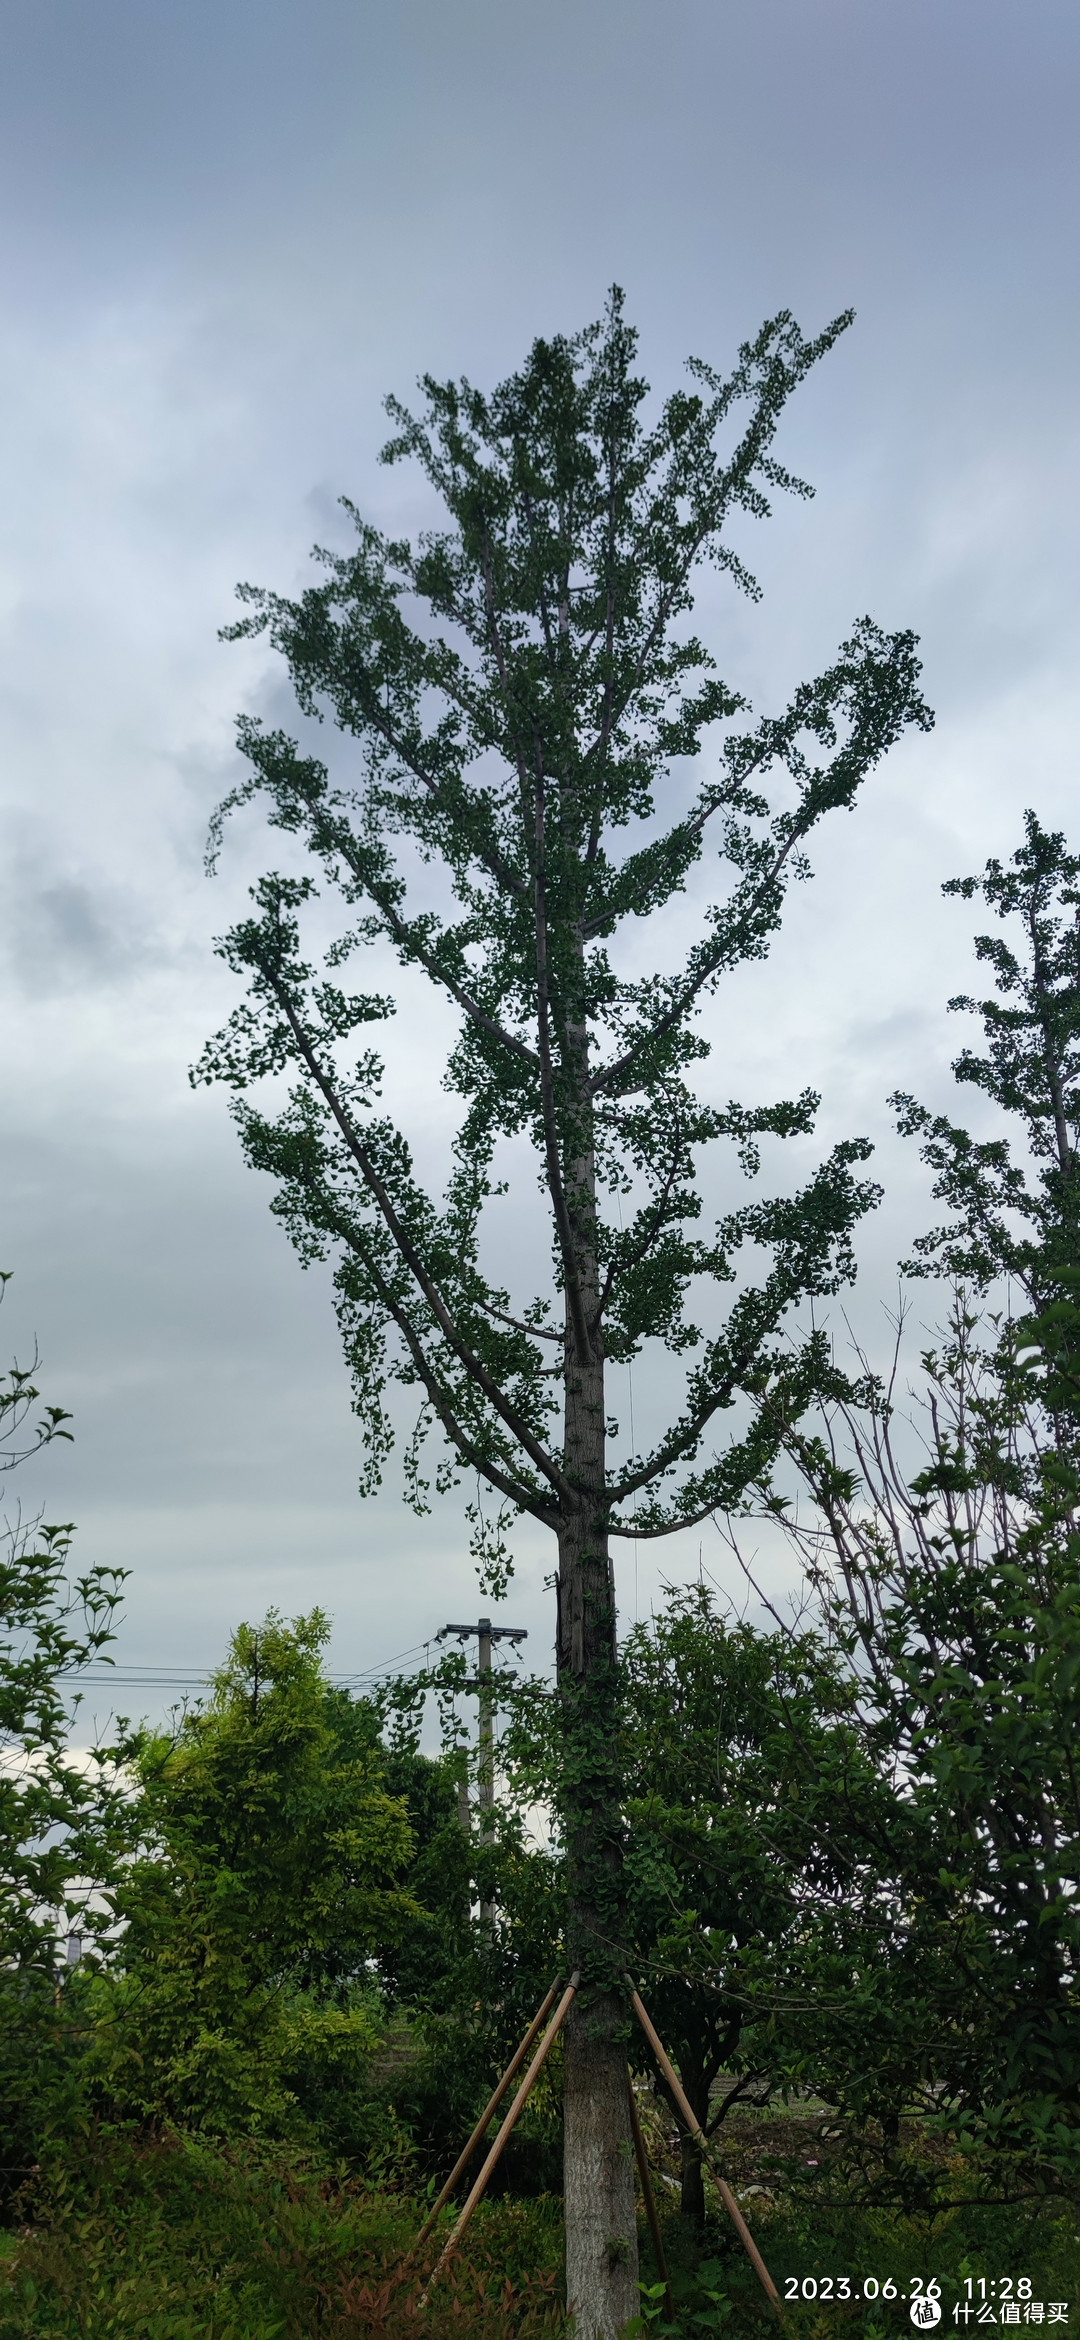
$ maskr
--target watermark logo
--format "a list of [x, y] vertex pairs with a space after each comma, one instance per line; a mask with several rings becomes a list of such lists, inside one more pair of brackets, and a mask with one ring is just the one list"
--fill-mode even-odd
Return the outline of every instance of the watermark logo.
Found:
[[920, 2296], [912, 2301], [910, 2307], [910, 2319], [913, 2325], [921, 2329], [931, 2329], [939, 2323], [942, 2311], [940, 2301], [934, 2297]]

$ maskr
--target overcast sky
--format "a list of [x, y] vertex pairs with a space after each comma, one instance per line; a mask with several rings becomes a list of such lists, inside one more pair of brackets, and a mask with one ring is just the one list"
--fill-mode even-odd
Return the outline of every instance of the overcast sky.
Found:
[[[316, 538], [340, 540], [340, 492], [400, 532], [424, 512], [415, 480], [376, 467], [387, 390], [408, 396], [421, 368], [491, 384], [517, 364], [535, 333], [576, 329], [622, 283], [656, 390], [673, 388], [690, 352], [722, 366], [768, 313], [790, 307], [808, 332], [851, 303], [858, 321], [790, 408], [779, 451], [818, 491], [780, 514], [753, 549], [766, 597], [757, 609], [710, 591], [703, 620], [724, 672], [764, 709], [824, 663], [858, 613], [920, 632], [937, 731], [906, 743], [829, 833], [769, 966], [740, 979], [712, 1014], [717, 1089], [753, 1102], [814, 1082], [823, 1092], [821, 1143], [855, 1130], [873, 1137], [888, 1196], [863, 1246], [858, 1321], [876, 1325], [899, 1256], [932, 1211], [918, 1166], [892, 1136], [886, 1096], [897, 1085], [944, 1105], [957, 1042], [943, 1000], [972, 980], [967, 906], [940, 900], [940, 882], [1013, 848], [1027, 803], [1077, 837], [1077, 78], [1080, 20], [1069, 0], [515, 0], [6, 0], [0, 37], [3, 365], [0, 710], [4, 815], [2, 1265], [15, 1271], [2, 1323], [6, 1351], [42, 1347], [46, 1394], [74, 1410], [77, 1437], [24, 1492], [79, 1525], [80, 1556], [132, 1569], [120, 1658], [167, 1674], [212, 1665], [237, 1619], [322, 1604], [335, 1616], [334, 1667], [373, 1669], [479, 1605], [457, 1505], [419, 1527], [396, 1498], [360, 1503], [355, 1426], [325, 1283], [301, 1272], [237, 1146], [221, 1091], [191, 1092], [186, 1068], [234, 998], [210, 946], [263, 864], [257, 823], [240, 823], [213, 884], [201, 869], [207, 815], [233, 778], [236, 707], [281, 709], [280, 683], [262, 649], [219, 645], [238, 578], [294, 589]], [[445, 1111], [428, 1024], [406, 1014], [393, 1031], [395, 1090], [419, 1124]], [[552, 1630], [545, 1538], [527, 1532], [506, 1615], [544, 1659]], [[621, 1560], [623, 1612], [646, 1605], [660, 1576], [697, 1569], [698, 1536]]]

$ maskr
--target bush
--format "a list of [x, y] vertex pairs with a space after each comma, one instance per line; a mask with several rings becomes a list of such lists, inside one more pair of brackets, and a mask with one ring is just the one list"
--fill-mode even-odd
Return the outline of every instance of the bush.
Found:
[[[417, 2329], [412, 2311], [423, 2277], [401, 2264], [424, 2215], [424, 2205], [403, 2194], [372, 2190], [317, 2157], [258, 2145], [224, 2147], [176, 2134], [150, 2142], [116, 2131], [97, 2133], [83, 2150], [51, 2165], [25, 2206], [34, 2221], [0, 2265], [0, 2340], [204, 2340], [307, 2340], [315, 2328], [328, 2340], [395, 2339]], [[466, 2329], [479, 2340], [538, 2340], [563, 2329], [556, 2271], [562, 2241], [558, 2205], [508, 2202], [485, 2206], [474, 2223], [468, 2256], [454, 2268], [423, 2321], [428, 2340], [446, 2340]]]
[[[260, 1628], [239, 1627], [207, 1702], [183, 1714], [173, 1734], [144, 1735], [136, 1751], [143, 1852], [126, 1872], [116, 1902], [126, 1925], [110, 1972], [99, 1984], [94, 2065], [100, 2101], [113, 2114], [228, 2135], [318, 2135], [320, 2108], [356, 2094], [378, 2042], [379, 2007], [370, 1982], [372, 1951], [420, 1913], [394, 1882], [412, 1847], [405, 1807], [386, 1794], [373, 1753], [343, 1759], [328, 1721], [320, 1654], [328, 1629], [319, 1611], [288, 1626], [271, 1613]], [[323, 1970], [329, 1953], [338, 1967], [335, 1982]]]

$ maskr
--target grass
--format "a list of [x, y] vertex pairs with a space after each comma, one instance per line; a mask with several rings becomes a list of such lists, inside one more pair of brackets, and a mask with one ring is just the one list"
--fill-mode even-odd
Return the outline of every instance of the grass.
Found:
[[[1067, 2317], [1054, 2331], [1080, 2333], [1080, 2239], [1075, 2214], [1063, 2205], [1003, 2208], [970, 2204], [930, 2219], [908, 2218], [894, 2211], [829, 2209], [810, 2200], [796, 2205], [773, 2202], [754, 2218], [754, 2235], [780, 2291], [788, 2330], [802, 2340], [884, 2340], [890, 2333], [911, 2332], [910, 2299], [934, 2281], [940, 2286], [941, 2332], [979, 2331], [978, 2314], [985, 2301], [993, 2307], [998, 2332], [1002, 2291], [1030, 2278], [1031, 2297], [1043, 2304], [1045, 2329], [1051, 2301], [1067, 2303]], [[758, 2283], [731, 2232], [710, 2226], [709, 2239], [719, 2274], [714, 2279], [730, 2304], [734, 2330], [766, 2329], [769, 2320]], [[684, 2271], [691, 2305], [697, 2272], [691, 2264]], [[675, 2243], [675, 2262], [681, 2273], [685, 2264]], [[970, 2322], [962, 2313], [971, 2304]]]
[[[187, 2340], [306, 2340], [313, 2332], [332, 2340], [417, 2333], [413, 2304], [421, 2279], [400, 2267], [423, 2212], [403, 2195], [371, 2191], [315, 2162], [253, 2146], [224, 2151], [180, 2137], [145, 2145], [106, 2137], [73, 2169], [60, 2165], [42, 2181], [27, 2224], [0, 2265], [0, 2335], [10, 2340]], [[552, 2202], [493, 2202], [476, 2221], [472, 2246], [423, 2323], [432, 2340], [468, 2331], [480, 2340], [538, 2340], [563, 2328], [556, 2273], [560, 2206]]]
[[[255, 2145], [222, 2149], [179, 2136], [146, 2143], [122, 2134], [96, 2136], [42, 2174], [20, 2230], [0, 2236], [0, 2340], [452, 2340], [553, 2340], [566, 2329], [561, 2294], [561, 2202], [553, 2196], [505, 2197], [480, 2206], [459, 2260], [421, 2313], [416, 2302], [439, 2242], [415, 2269], [402, 2265], [425, 2206], [390, 2186], [374, 2188], [310, 2158]], [[983, 2284], [1002, 2330], [994, 2286], [1028, 2276], [1047, 2330], [1080, 2334], [1080, 2232], [1074, 2212], [1062, 2204], [1005, 2210], [969, 2203], [928, 2220], [836, 2205], [815, 2197], [814, 2182], [782, 2190], [773, 2172], [768, 2190], [752, 2195], [741, 2171], [745, 2207], [781, 2293], [795, 2290], [784, 2319], [792, 2340], [883, 2340], [912, 2330], [906, 2293], [935, 2276], [941, 2284], [941, 2334], [978, 2330]], [[642, 2332], [698, 2340], [720, 2332], [756, 2340], [778, 2327], [726, 2219], [697, 2236], [685, 2227], [669, 2195], [664, 2208], [665, 2237], [677, 2314], [672, 2326], [662, 2296], [644, 2297]], [[647, 2291], [656, 2283], [647, 2236], [642, 2235], [642, 2277]], [[1068, 2302], [1067, 2321], [1048, 2326], [1049, 2302]], [[866, 2296], [891, 2278], [898, 2297]], [[971, 2299], [972, 2319], [953, 2318]], [[852, 2297], [836, 2296], [846, 2276]]]
[[[858, 2205], [851, 2176], [861, 2159], [868, 2176], [881, 2180], [884, 2166], [870, 2136], [845, 2135], [826, 2118], [826, 2106], [740, 2108], [719, 2133], [722, 2162], [785, 2304], [784, 2324], [794, 2340], [879, 2340], [911, 2330], [912, 2298], [935, 2280], [940, 2287], [940, 2334], [1010, 2329], [1000, 2319], [1005, 2293], [1030, 2280], [1030, 2300], [1043, 2306], [1043, 2330], [1080, 2335], [1080, 2223], [1075, 2206], [1059, 2200], [1007, 2204], [976, 2201], [973, 2169], [909, 2123], [901, 2129], [900, 2154], [926, 2183], [926, 2193], [953, 2206], [919, 2216]], [[722, 2329], [750, 2333], [777, 2329], [756, 2277], [707, 2183], [712, 2212], [705, 2238], [691, 2240], [670, 2206], [678, 2153], [669, 2117], [654, 2096], [639, 2098], [650, 2154], [665, 2192], [666, 2245], [680, 2327], [691, 2333]], [[1050, 2303], [1066, 2305], [1065, 2319], [1048, 2324]], [[663, 2333], [664, 2315], [653, 2304], [653, 2329]], [[977, 2320], [984, 2305], [996, 2315], [994, 2325]], [[704, 2292], [720, 2293], [725, 2316]], [[1021, 2329], [1031, 2330], [1020, 2298]]]

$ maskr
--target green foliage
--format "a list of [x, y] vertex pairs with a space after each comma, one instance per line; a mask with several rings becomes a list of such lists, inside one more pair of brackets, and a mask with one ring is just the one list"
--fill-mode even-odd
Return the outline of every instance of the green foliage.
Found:
[[[1069, 2315], [1059, 2329], [1075, 2333], [1080, 2327], [1080, 2240], [1075, 2211], [1055, 2205], [981, 2206], [971, 2199], [938, 2216], [910, 2216], [896, 2211], [827, 2207], [808, 2188], [801, 2202], [783, 2200], [758, 2223], [759, 2238], [786, 2303], [789, 2277], [821, 2279], [845, 2273], [852, 2279], [853, 2297], [847, 2302], [802, 2299], [785, 2306], [785, 2325], [801, 2340], [885, 2340], [913, 2329], [904, 2292], [936, 2275], [941, 2287], [942, 2332], [968, 2328], [953, 2318], [954, 2307], [968, 2298], [964, 2279], [970, 2279], [978, 2296], [978, 2281], [1029, 2276], [1035, 2299], [1065, 2301]], [[736, 2304], [736, 2331], [762, 2310], [750, 2293], [755, 2279], [738, 2267], [737, 2252], [721, 2246], [725, 2287]], [[876, 2279], [877, 2297], [860, 2297], [866, 2278]], [[896, 2297], [885, 2290], [891, 2278]]]
[[[71, 1527], [14, 1523], [0, 1540], [0, 2130], [4, 2141], [0, 2172], [0, 2197], [17, 2184], [51, 2128], [72, 2120], [79, 2102], [80, 1985], [64, 1958], [70, 1933], [91, 1965], [110, 1924], [110, 1893], [128, 1836], [116, 1749], [70, 1751], [79, 1673], [109, 1647], [124, 1572], [101, 1565], [74, 1579], [69, 1574], [73, 1535]], [[57, 1436], [67, 1438], [65, 1410], [50, 1405], [24, 1444], [23, 1429], [39, 1394], [28, 1371], [16, 1367], [0, 1381], [0, 1443], [8, 1441], [1, 1467], [11, 1470]]]
[[[1080, 1267], [1057, 1264], [1047, 1268], [1043, 1287], [1053, 1295], [1033, 1314], [1019, 1321], [1015, 1337], [1021, 1365], [1037, 1374], [1041, 1384], [1039, 1396], [1056, 1423], [1059, 1448], [1072, 1444], [1076, 1433], [1071, 1427], [1080, 1416]], [[1047, 1479], [1055, 1475], [1066, 1500], [1073, 1486], [1060, 1451], [1051, 1470], [1048, 1458]]]
[[[23, 2207], [31, 2220], [10, 2257], [0, 2261], [0, 2340], [194, 2340], [305, 2340], [315, 2330], [333, 2340], [401, 2340], [416, 2332], [415, 2301], [421, 2278], [400, 2264], [423, 2217], [423, 2206], [400, 2194], [374, 2192], [315, 2157], [247, 2141], [234, 2150], [175, 2135], [150, 2143], [122, 2135], [99, 2137], [50, 2168]], [[425, 2312], [424, 2330], [437, 2340], [468, 2330], [480, 2340], [539, 2340], [564, 2328], [558, 2296], [559, 2204], [486, 2204], [474, 2222], [469, 2252]]]
[[979, 1142], [945, 1117], [933, 1117], [910, 1097], [897, 1096], [902, 1128], [921, 1137], [923, 1157], [936, 1174], [935, 1194], [949, 1205], [949, 1222], [918, 1241], [909, 1274], [943, 1273], [981, 1293], [1005, 1275], [1016, 1282], [1036, 1311], [1054, 1301], [1056, 1273], [1080, 1268], [1080, 1174], [1077, 1153], [1080, 1108], [1080, 859], [1068, 852], [1063, 834], [1047, 832], [1029, 810], [1024, 843], [1005, 866], [991, 858], [982, 877], [952, 880], [942, 890], [966, 900], [980, 894], [1004, 926], [1020, 930], [1019, 949], [1001, 933], [975, 936], [976, 956], [992, 969], [998, 996], [978, 1002], [964, 994], [948, 1002], [951, 1009], [981, 1015], [987, 1042], [985, 1057], [966, 1047], [952, 1064], [957, 1081], [979, 1088], [1020, 1130], [1021, 1160], [1007, 1134]]
[[[399, 1878], [417, 1906], [414, 1916], [403, 1910], [398, 1925], [379, 1944], [376, 1955], [378, 1977], [389, 2004], [422, 2008], [443, 2003], [447, 1978], [470, 1931], [470, 1858], [459, 1820], [456, 1768], [453, 1760], [433, 1761], [420, 1753], [415, 1732], [391, 1726], [389, 1740], [383, 1735], [388, 1717], [387, 1702], [355, 1697], [342, 1688], [327, 1690], [325, 1712], [335, 1743], [343, 1755], [376, 1761], [386, 1793], [402, 1802], [408, 1814], [412, 1846]], [[342, 1966], [341, 1949], [324, 1952], [320, 1971], [329, 1975]]]
[[[917, 1133], [952, 1218], [917, 1247], [924, 1270], [967, 1276], [938, 1349], [923, 1357], [922, 1453], [912, 1469], [895, 1411], [895, 1384], [872, 1392], [862, 1414], [839, 1405], [819, 1440], [792, 1426], [785, 1440], [817, 1502], [816, 1519], [790, 1522], [792, 1540], [823, 1588], [837, 1646], [848, 1653], [866, 1734], [894, 1768], [902, 1823], [893, 1854], [894, 1946], [878, 1992], [880, 2077], [900, 2103], [918, 2103], [983, 2165], [987, 2185], [1075, 2187], [1080, 2177], [1080, 1800], [1075, 1753], [1080, 1720], [1080, 1486], [1073, 1367], [1080, 1246], [1077, 1128], [1080, 1123], [1080, 863], [1028, 813], [1025, 842], [1010, 861], [946, 889], [968, 899], [978, 891], [1023, 939], [977, 936], [976, 953], [993, 968], [999, 998], [980, 1003], [988, 1054], [964, 1050], [953, 1069], [1002, 1109], [1003, 1131], [984, 1142], [902, 1098], [902, 1125]], [[1013, 1286], [1031, 1312], [1019, 1321], [985, 1314], [991, 1288]]]
[[329, 1629], [319, 1611], [286, 1626], [272, 1611], [260, 1628], [240, 1627], [206, 1704], [182, 1714], [172, 1735], [144, 1735], [136, 1751], [144, 1850], [126, 1873], [117, 1904], [126, 1926], [98, 1995], [97, 2067], [100, 2086], [115, 2107], [154, 2120], [167, 2119], [221, 2134], [267, 2133], [320, 2124], [329, 2100], [354, 2092], [377, 2042], [373, 1954], [419, 1913], [396, 1881], [412, 1847], [404, 1803], [387, 1795], [371, 1748], [343, 1755], [330, 1719], [319, 1654]]
[[0, 1974], [24, 1978], [39, 1971], [54, 1982], [58, 1947], [71, 1929], [92, 1940], [103, 1923], [91, 1895], [102, 1885], [118, 1809], [112, 1778], [113, 1754], [98, 1750], [76, 1760], [68, 1751], [72, 1714], [79, 1701], [69, 1682], [112, 1641], [121, 1572], [98, 1566], [72, 1582], [67, 1574], [73, 1540], [71, 1528], [41, 1525], [26, 1532], [12, 1531], [0, 1555], [0, 1780]]
[[[422, 2166], [446, 2171], [565, 1958], [566, 1878], [563, 1854], [534, 1840], [531, 1804], [538, 1779], [551, 1775], [535, 1758], [533, 1736], [512, 1719], [534, 1688], [499, 1666], [491, 1674], [492, 1711], [509, 1709], [512, 1723], [499, 1751], [500, 1793], [481, 1826], [473, 1803], [464, 1829], [457, 1794], [477, 1767], [461, 1735], [456, 1708], [468, 1678], [466, 1660], [453, 1650], [427, 1668], [385, 1686], [382, 1701], [387, 1740], [387, 1777], [405, 1778], [408, 1766], [422, 1761], [415, 1751], [426, 1700], [433, 1694], [441, 1709], [445, 1753], [436, 1775], [454, 1806], [420, 1851], [409, 1881], [428, 1914], [417, 1959], [414, 1940], [379, 1963], [395, 2004], [407, 2004], [414, 2053], [392, 2089], [395, 2109], [416, 2139]], [[519, 2192], [558, 2183], [561, 2112], [557, 2054], [508, 2149], [506, 2179]]]
[[[0, 2340], [305, 2340], [316, 2330], [328, 2340], [405, 2340], [417, 2331], [415, 2303], [423, 2272], [401, 2264], [423, 2216], [424, 2202], [346, 2179], [316, 2157], [257, 2144], [221, 2149], [202, 2139], [98, 2135], [49, 2166], [23, 2204], [23, 2227], [0, 2259]], [[811, 2190], [788, 2194], [774, 2180], [755, 2200], [755, 2231], [782, 2292], [790, 2278], [892, 2277], [899, 2293], [936, 2272], [948, 2331], [965, 2282], [1028, 2274], [1036, 2297], [1070, 2302], [1069, 2332], [1076, 2333], [1080, 2295], [1080, 2242], [1074, 2213], [1061, 2207], [1000, 2209], [969, 2202], [932, 2220], [823, 2204]], [[438, 2340], [466, 2331], [480, 2340], [550, 2340], [564, 2329], [561, 2301], [561, 2203], [504, 2199], [480, 2207], [465, 2249], [424, 2312], [423, 2330]], [[665, 2223], [679, 2340], [699, 2340], [710, 2328], [766, 2336], [776, 2321], [729, 2228], [712, 2220], [701, 2242], [672, 2218]], [[845, 2304], [799, 2300], [784, 2311], [787, 2328], [804, 2340], [882, 2340], [911, 2327], [905, 2302], [856, 2298]], [[645, 2330], [665, 2330], [652, 2277], [644, 2285]]]
[[696, 2269], [692, 2285], [667, 2283], [639, 2284], [642, 2303], [641, 2312], [627, 2327], [625, 2340], [645, 2340], [646, 2334], [655, 2334], [658, 2340], [707, 2340], [707, 2336], [721, 2333], [732, 2319], [732, 2303], [720, 2285], [721, 2271], [718, 2262], [702, 2261]]
[[[892, 1799], [864, 1741], [854, 1688], [834, 1650], [812, 1631], [764, 1633], [726, 1619], [708, 1585], [669, 1590], [658, 1612], [631, 1630], [624, 1645], [622, 1671], [630, 1951], [647, 2003], [699, 2122], [711, 2135], [739, 2100], [761, 2101], [803, 2067], [810, 2033], [817, 2058], [825, 2054], [836, 1990], [882, 1930], [874, 1912], [882, 1877], [870, 1851]], [[687, 2143], [682, 2174], [684, 2211], [701, 2221], [705, 2213], [699, 2154]], [[642, 2039], [631, 2037], [634, 2060], [649, 2061]]]
[[[855, 1173], [869, 1150], [860, 1140], [841, 1143], [800, 1195], [735, 1209], [710, 1238], [697, 1236], [696, 1150], [726, 1137], [752, 1174], [761, 1137], [807, 1131], [817, 1099], [706, 1109], [687, 1088], [687, 1068], [707, 1053], [695, 1016], [728, 970], [766, 953], [809, 834], [829, 811], [850, 806], [862, 779], [908, 724], [927, 726], [913, 639], [861, 620], [827, 672], [797, 689], [783, 714], [734, 730], [746, 707], [686, 625], [696, 571], [712, 562], [745, 592], [758, 591], [726, 534], [736, 515], [766, 516], [772, 490], [808, 493], [770, 451], [785, 401], [850, 320], [844, 316], [809, 341], [786, 313], [766, 324], [726, 378], [701, 362], [650, 423], [619, 294], [601, 322], [575, 337], [536, 342], [522, 370], [491, 394], [425, 377], [420, 417], [389, 401], [396, 429], [385, 460], [415, 459], [444, 506], [446, 526], [410, 548], [359, 519], [354, 553], [320, 556], [327, 574], [296, 601], [244, 586], [251, 613], [233, 634], [270, 633], [306, 715], [329, 715], [357, 750], [344, 786], [288, 738], [245, 718], [239, 740], [250, 772], [221, 810], [261, 796], [273, 825], [297, 837], [350, 916], [326, 968], [377, 941], [429, 978], [462, 1019], [446, 1082], [466, 1103], [442, 1206], [418, 1183], [406, 1137], [378, 1108], [382, 1062], [365, 1037], [395, 1006], [380, 992], [347, 993], [305, 962], [299, 927], [314, 881], [269, 875], [254, 889], [255, 911], [220, 946], [250, 991], [193, 1076], [245, 1092], [271, 1074], [299, 1076], [284, 1112], [237, 1098], [246, 1158], [277, 1182], [275, 1207], [304, 1259], [334, 1255], [340, 1322], [366, 1442], [365, 1487], [377, 1484], [393, 1437], [383, 1398], [388, 1373], [423, 1396], [407, 1487], [421, 1510], [430, 1496], [419, 1445], [434, 1424], [446, 1442], [438, 1485], [464, 1465], [507, 1501], [502, 1523], [471, 1514], [492, 1585], [506, 1582], [506, 1522], [523, 1509], [556, 1526], [577, 1513], [585, 1481], [551, 1428], [561, 1380], [570, 1405], [580, 1373], [656, 1340], [676, 1356], [697, 1349], [682, 1414], [654, 1449], [588, 1490], [618, 1532], [657, 1533], [739, 1492], [760, 1465], [766, 1413], [726, 1457], [691, 1470], [705, 1429], [741, 1389], [755, 1401], [770, 1374], [813, 1386], [822, 1355], [769, 1346], [791, 1307], [852, 1272], [850, 1228], [877, 1196]], [[534, 1291], [512, 1296], [482, 1268], [481, 1217], [496, 1194], [495, 1147], [524, 1134], [535, 1149], [549, 1203], [553, 1266]], [[677, 896], [715, 832], [722, 866], [720, 891], [680, 972], [630, 978], [610, 955], [616, 933]], [[706, 1340], [685, 1314], [690, 1281], [729, 1284], [744, 1248], [772, 1262], [732, 1301], [726, 1330]], [[417, 853], [443, 870], [447, 907], [413, 906], [408, 875]], [[637, 1198], [624, 1226], [598, 1207], [603, 1191]], [[688, 766], [707, 747], [707, 774], [692, 794]]]
[[[618, 1761], [623, 1779], [628, 1960], [700, 2123], [711, 2136], [739, 2104], [764, 2102], [777, 2090], [831, 2087], [862, 2119], [891, 2115], [896, 2090], [883, 2066], [895, 2051], [896, 2022], [886, 2006], [897, 1942], [894, 1874], [913, 1821], [898, 1791], [895, 1763], [868, 1726], [857, 1682], [835, 1637], [810, 1628], [767, 1632], [728, 1619], [708, 1585], [669, 1589], [653, 1615], [630, 1630], [621, 1651]], [[510, 1790], [522, 1804], [553, 1797], [561, 1756], [559, 1713], [546, 1684], [528, 1680], [503, 1692], [512, 1705], [502, 1751]], [[681, 2175], [683, 2211], [700, 2224], [706, 2212], [698, 2149], [684, 2140]], [[644, 2039], [631, 2023], [626, 2048], [638, 2069], [652, 2068]]]

